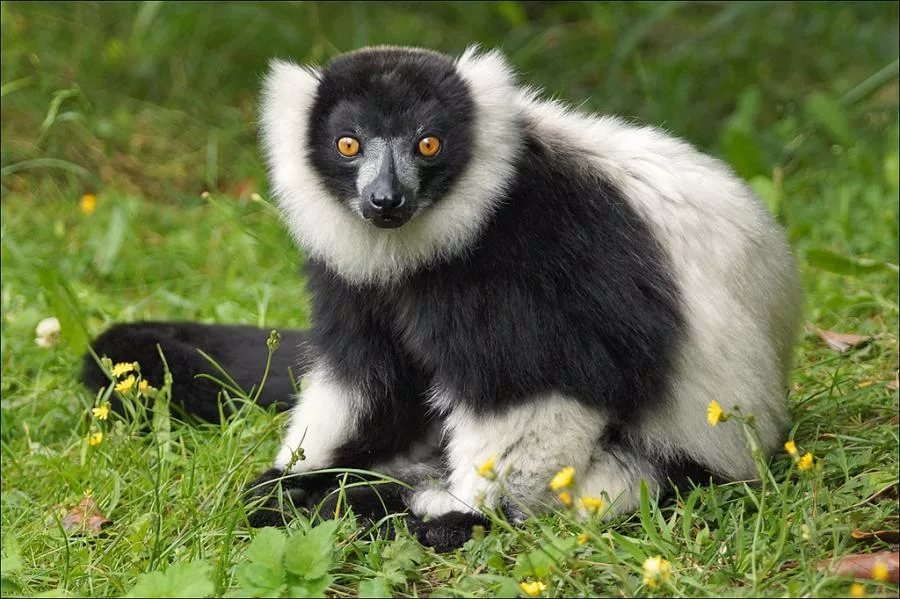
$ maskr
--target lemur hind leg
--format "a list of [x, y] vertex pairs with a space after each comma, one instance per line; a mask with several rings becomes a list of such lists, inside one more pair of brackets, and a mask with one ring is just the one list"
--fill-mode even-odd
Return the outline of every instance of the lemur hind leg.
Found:
[[[482, 507], [500, 509], [514, 521], [523, 520], [529, 511], [544, 509], [554, 503], [554, 496], [548, 485], [555, 473], [565, 466], [572, 466], [578, 471], [585, 472], [604, 429], [605, 419], [600, 412], [560, 394], [548, 394], [501, 412], [481, 414], [458, 402], [442, 401], [444, 405], [455, 405], [446, 416], [445, 430], [448, 440], [445, 454], [450, 470], [441, 485], [419, 488], [410, 501], [410, 511], [423, 521], [415, 526], [415, 532], [421, 543], [442, 551], [451, 549], [468, 539], [473, 525], [487, 523], [480, 512]], [[492, 460], [496, 479], [479, 472], [478, 466]]]
[[[262, 381], [268, 354], [266, 342], [271, 330], [246, 326], [167, 322], [142, 322], [116, 325], [95, 339], [91, 346], [98, 357], [106, 356], [115, 362], [140, 362], [143, 377], [156, 387], [162, 383], [164, 370], [157, 348], [161, 348], [173, 377], [172, 397], [174, 406], [184, 413], [211, 422], [218, 422], [220, 418], [219, 401], [220, 385], [200, 375], [204, 373], [221, 379], [221, 375], [197, 349], [207, 352], [246, 392]], [[258, 402], [262, 406], [275, 405], [278, 410], [286, 410], [293, 402], [291, 375], [299, 378], [308, 368], [299, 349], [306, 341], [305, 331], [281, 330], [281, 347], [273, 353], [269, 374]], [[91, 354], [87, 352], [83, 361], [82, 379], [89, 388], [96, 389], [110, 382]], [[121, 411], [121, 407], [114, 395], [112, 401], [114, 410]], [[221, 409], [227, 415], [231, 408], [224, 404]]]

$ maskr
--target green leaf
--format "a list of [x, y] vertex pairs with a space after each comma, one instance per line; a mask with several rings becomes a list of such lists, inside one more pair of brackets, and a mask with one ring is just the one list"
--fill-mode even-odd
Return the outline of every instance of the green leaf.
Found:
[[769, 177], [762, 175], [758, 175], [750, 179], [749, 184], [753, 190], [766, 204], [771, 214], [777, 217], [780, 213], [782, 204], [782, 192]]
[[286, 568], [289, 572], [307, 580], [314, 580], [323, 577], [331, 567], [335, 542], [334, 538], [338, 523], [336, 520], [329, 520], [317, 526], [305, 535], [295, 535], [289, 539], [284, 562]]
[[898, 273], [898, 265], [867, 258], [854, 258], [842, 255], [827, 249], [809, 249], [805, 255], [807, 263], [816, 268], [837, 274], [852, 276], [873, 272], [884, 271]]
[[378, 598], [391, 597], [392, 594], [390, 586], [386, 579], [382, 576], [375, 576], [377, 577], [361, 581], [359, 585], [358, 594], [359, 598]]
[[210, 596], [215, 592], [215, 588], [209, 576], [210, 566], [201, 560], [170, 565], [164, 573], [159, 571], [141, 574], [135, 585], [125, 597], [182, 597], [189, 598]]
[[290, 586], [290, 597], [324, 597], [326, 591], [334, 579], [330, 576], [325, 576], [312, 580], [305, 580], [301, 583]]
[[257, 563], [247, 563], [237, 566], [235, 573], [242, 595], [253, 597], [280, 596], [286, 587], [286, 575], [281, 564], [276, 565]]
[[58, 272], [52, 266], [43, 266], [38, 273], [40, 282], [47, 296], [54, 314], [60, 322], [60, 335], [68, 344], [74, 353], [82, 353], [87, 348], [89, 336], [84, 326], [84, 321], [78, 300], [68, 284]]
[[267, 564], [276, 564], [281, 565], [284, 554], [286, 542], [283, 531], [270, 527], [265, 527], [258, 532], [246, 552], [247, 559], [252, 562]]
[[853, 145], [854, 139], [845, 110], [836, 99], [822, 92], [815, 92], [806, 97], [804, 109], [808, 117], [824, 129], [836, 143], [846, 146]]
[[97, 248], [94, 258], [94, 265], [98, 272], [106, 276], [112, 271], [129, 227], [129, 215], [125, 207], [121, 204], [115, 204], [112, 208], [110, 222], [103, 240]]
[[286, 542], [284, 533], [274, 528], [267, 527], [260, 530], [248, 548], [246, 553], [247, 563], [240, 564], [236, 569], [235, 574], [243, 593], [252, 596], [280, 596], [286, 587], [286, 574], [283, 563]]
[[21, 557], [21, 552], [17, 539], [12, 535], [8, 535], [4, 543], [2, 557], [0, 561], [0, 575], [6, 576], [6, 575], [22, 568], [23, 564]]
[[746, 179], [750, 179], [757, 175], [766, 173], [771, 170], [764, 156], [750, 130], [733, 125], [725, 128], [722, 134], [721, 140], [722, 150], [726, 159], [740, 176]]
[[576, 545], [576, 538], [560, 539], [549, 532], [545, 532], [545, 541], [540, 547], [527, 553], [518, 555], [512, 575], [517, 579], [529, 577], [544, 578], [548, 576], [554, 567], [559, 568], [563, 567], [568, 556]]

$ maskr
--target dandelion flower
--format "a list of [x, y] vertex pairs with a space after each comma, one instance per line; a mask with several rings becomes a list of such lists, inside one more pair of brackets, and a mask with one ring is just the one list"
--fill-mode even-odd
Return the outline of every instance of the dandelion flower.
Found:
[[871, 571], [872, 579], [878, 582], [887, 582], [889, 578], [889, 570], [888, 566], [885, 562], [878, 560], [872, 567]]
[[39, 346], [45, 348], [49, 348], [55, 345], [58, 341], [61, 330], [61, 326], [59, 320], [55, 317], [51, 317], [43, 319], [39, 322], [35, 330], [36, 337], [34, 342]]
[[660, 556], [654, 556], [646, 559], [643, 564], [643, 581], [644, 585], [651, 589], [656, 589], [660, 584], [669, 581], [671, 574], [671, 566], [669, 562]]
[[723, 422], [727, 420], [727, 416], [717, 401], [713, 400], [708, 406], [707, 411], [707, 421], [710, 426], [716, 426], [719, 422]]
[[533, 597], [537, 597], [546, 589], [546, 585], [540, 581], [528, 582], [522, 582], [518, 583], [523, 592], [529, 596]]
[[581, 532], [578, 536], [576, 541], [578, 546], [579, 545], [583, 545], [587, 543], [589, 539], [589, 535], [585, 532]]
[[791, 439], [784, 444], [784, 448], [787, 453], [792, 456], [797, 456], [798, 452], [796, 445]]
[[570, 486], [574, 481], [575, 468], [571, 466], [566, 466], [557, 472], [551, 480], [549, 485], [552, 490], [558, 490]]
[[95, 211], [97, 202], [95, 194], [84, 194], [81, 198], [79, 202], [79, 206], [80, 210], [85, 216], [89, 216]]
[[102, 432], [98, 431], [98, 432], [93, 433], [89, 436], [88, 441], [89, 446], [95, 446], [100, 444], [103, 440], [104, 436]]
[[129, 390], [133, 387], [135, 383], [135, 379], [134, 375], [129, 375], [129, 376], [117, 384], [115, 386], [115, 391], [120, 392], [124, 392]]
[[558, 494], [559, 499], [563, 504], [564, 506], [568, 507], [572, 506], [573, 502], [572, 496], [569, 492], [563, 491]]
[[109, 404], [104, 404], [91, 409], [91, 411], [93, 416], [100, 420], [107, 420], [110, 411]]
[[810, 470], [813, 466], [813, 453], [808, 452], [800, 458], [797, 463], [797, 466], [800, 470], [805, 471]]
[[582, 508], [590, 512], [595, 513], [599, 511], [603, 507], [604, 503], [602, 499], [592, 496], [583, 496], [579, 499], [579, 503]]
[[155, 387], [151, 386], [147, 380], [142, 379], [138, 386], [139, 393], [146, 395], [147, 393], [151, 393], [156, 391]]
[[856, 598], [861, 598], [866, 596], [866, 591], [864, 585], [859, 583], [854, 583], [850, 585], [849, 594], [850, 596]]
[[496, 456], [492, 456], [477, 467], [477, 471], [478, 475], [482, 477], [487, 479], [492, 480], [497, 477], [494, 468], [497, 458]]
[[111, 375], [116, 378], [118, 378], [125, 374], [133, 371], [134, 367], [133, 363], [121, 362], [114, 365], [111, 370]]

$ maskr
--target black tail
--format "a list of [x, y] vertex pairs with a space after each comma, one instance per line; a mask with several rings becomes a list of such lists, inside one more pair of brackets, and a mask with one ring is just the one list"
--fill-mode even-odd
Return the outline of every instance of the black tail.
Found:
[[[173, 378], [172, 403], [183, 412], [211, 422], [219, 422], [220, 416], [218, 396], [221, 388], [216, 382], [198, 375], [207, 374], [221, 380], [226, 380], [198, 350], [205, 352], [246, 392], [262, 381], [268, 354], [267, 343], [271, 329], [232, 325], [206, 325], [193, 323], [143, 322], [114, 326], [93, 341], [92, 348], [98, 357], [106, 356], [114, 362], [138, 362], [144, 379], [157, 388], [162, 384], [164, 371], [157, 347], [161, 348]], [[302, 376], [309, 367], [302, 348], [307, 338], [306, 331], [282, 330], [280, 347], [273, 354], [268, 377], [257, 402], [262, 406], [275, 405], [280, 412], [293, 404], [293, 387], [291, 375], [295, 378]], [[84, 358], [82, 377], [85, 384], [94, 391], [110, 382], [89, 351]], [[230, 406], [222, 405], [223, 414], [230, 414]], [[113, 400], [113, 410], [120, 409], [120, 405]]]

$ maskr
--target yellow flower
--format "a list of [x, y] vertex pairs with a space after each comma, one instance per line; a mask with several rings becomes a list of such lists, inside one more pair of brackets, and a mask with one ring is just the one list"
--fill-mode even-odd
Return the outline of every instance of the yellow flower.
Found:
[[130, 363], [121, 362], [114, 365], [111, 370], [111, 375], [116, 378], [120, 377], [125, 374], [134, 370], [134, 364]]
[[142, 379], [138, 385], [139, 393], [143, 394], [147, 394], [149, 392], [153, 392], [157, 389], [150, 385], [147, 380]]
[[656, 589], [660, 583], [668, 582], [671, 575], [671, 566], [669, 562], [660, 556], [654, 556], [646, 559], [643, 564], [643, 581], [644, 585], [651, 589]]
[[552, 490], [558, 490], [570, 486], [574, 481], [575, 468], [571, 466], [566, 466], [557, 472], [551, 480], [549, 485]]
[[798, 452], [797, 448], [793, 440], [789, 440], [784, 444], [784, 448], [787, 453], [792, 456], [796, 456]]
[[522, 582], [518, 583], [523, 592], [529, 596], [534, 597], [538, 596], [546, 589], [546, 585], [540, 581], [528, 582]]
[[107, 420], [110, 411], [109, 404], [103, 404], [103, 405], [96, 407], [91, 410], [93, 416], [100, 420]]
[[589, 540], [589, 537], [587, 533], [583, 532], [578, 535], [578, 536], [576, 541], [578, 545], [582, 545], [586, 544]]
[[93, 495], [93, 491], [91, 487], [87, 487], [83, 492], [84, 497], [92, 497]]
[[797, 461], [797, 466], [800, 470], [805, 471], [810, 470], [813, 466], [813, 453], [808, 452]]
[[102, 432], [98, 431], [98, 432], [93, 433], [88, 437], [88, 442], [90, 446], [95, 446], [100, 444], [103, 440], [104, 436]]
[[95, 194], [86, 194], [81, 197], [79, 204], [79, 208], [84, 215], [89, 216], [95, 211], [97, 202]]
[[592, 496], [582, 496], [579, 500], [581, 507], [590, 512], [595, 513], [599, 511], [603, 507], [604, 503], [602, 499]]
[[565, 491], [561, 491], [558, 495], [559, 500], [563, 503], [564, 506], [569, 507], [573, 505], [573, 499], [570, 493]]
[[135, 379], [134, 375], [129, 375], [129, 376], [117, 384], [116, 383], [115, 390], [118, 392], [124, 392], [129, 390], [133, 387], [135, 383]]
[[476, 468], [478, 475], [482, 477], [487, 479], [492, 480], [496, 478], [496, 473], [494, 470], [494, 468], [497, 458], [496, 456], [492, 456]]
[[878, 560], [872, 567], [871, 572], [873, 580], [880, 582], [887, 582], [889, 578], [889, 570], [888, 566], [885, 562]]
[[850, 585], [849, 594], [850, 596], [856, 598], [861, 598], [866, 596], [866, 591], [864, 585], [859, 583], [854, 583]]
[[723, 410], [717, 401], [713, 400], [708, 406], [707, 411], [707, 421], [710, 426], [715, 426], [720, 422], [727, 421], [728, 417]]

